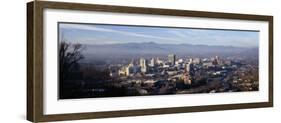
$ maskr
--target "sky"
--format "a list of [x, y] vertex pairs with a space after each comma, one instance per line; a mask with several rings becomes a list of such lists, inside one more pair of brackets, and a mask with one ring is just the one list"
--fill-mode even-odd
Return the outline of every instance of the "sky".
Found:
[[202, 29], [183, 28], [179, 28], [153, 27], [137, 26], [115, 25], [89, 24], [65, 23], [59, 23], [59, 31], [60, 39], [64, 39], [69, 42], [76, 43], [97, 45], [104, 44], [136, 43], [151, 42], [162, 44], [185, 44], [221, 46], [247, 47], [258, 47], [259, 37], [259, 32], [257, 31], [226, 30]]

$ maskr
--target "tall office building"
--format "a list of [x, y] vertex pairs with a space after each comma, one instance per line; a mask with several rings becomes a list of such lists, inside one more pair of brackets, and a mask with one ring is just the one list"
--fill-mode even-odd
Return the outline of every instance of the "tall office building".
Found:
[[157, 57], [156, 62], [158, 65], [163, 63], [163, 61], [158, 58], [160, 57]]
[[126, 76], [131, 76], [129, 75], [135, 73], [135, 67], [133, 63], [133, 59], [132, 61], [125, 69]]
[[174, 54], [169, 54], [168, 57], [168, 62], [172, 64], [170, 65], [175, 65], [176, 57], [176, 55]]
[[129, 75], [133, 73], [132, 66], [127, 66], [125, 69], [125, 75], [127, 76], [131, 76]]
[[148, 72], [147, 71], [147, 64], [146, 59], [142, 58], [141, 57], [140, 62], [141, 72], [144, 73]]
[[193, 64], [192, 63], [188, 63], [186, 64], [185, 65], [185, 72], [189, 73], [189, 74], [193, 72], [194, 71]]
[[154, 67], [156, 63], [156, 60], [153, 58], [152, 57], [150, 64], [151, 67]]
[[188, 74], [190, 70], [190, 63], [186, 63], [188, 64], [185, 64], [185, 70]]
[[221, 63], [221, 61], [219, 57], [217, 56], [215, 56], [215, 57], [211, 59], [214, 65], [219, 65], [217, 64]]

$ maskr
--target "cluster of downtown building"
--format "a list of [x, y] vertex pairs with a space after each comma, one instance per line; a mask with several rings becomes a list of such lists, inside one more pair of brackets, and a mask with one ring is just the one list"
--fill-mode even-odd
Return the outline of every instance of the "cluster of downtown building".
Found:
[[[223, 59], [217, 56], [209, 58], [185, 58], [177, 57], [176, 54], [170, 54], [165, 58], [145, 58], [133, 59], [127, 64], [112, 64], [108, 66], [109, 73], [112, 78], [117, 81], [116, 86], [120, 86], [125, 87], [129, 90], [134, 90], [140, 95], [174, 94], [201, 93], [224, 92], [249, 91], [258, 91], [258, 64], [253, 64], [243, 63], [243, 61], [236, 61], [232, 59]], [[127, 94], [130, 95], [135, 95], [133, 94]]]
[[[119, 76], [124, 78], [128, 78], [127, 82], [144, 83], [148, 83], [152, 84], [156, 82], [157, 82], [157, 80], [162, 80], [159, 78], [157, 79], [157, 76], [165, 77], [165, 74], [167, 78], [162, 78], [163, 79], [167, 79], [169, 81], [175, 79], [183, 79], [186, 84], [191, 84], [191, 78], [190, 74], [192, 73], [193, 69], [193, 64], [197, 63], [201, 63], [201, 59], [197, 58], [196, 60], [190, 59], [188, 61], [184, 61], [184, 59], [176, 59], [176, 55], [174, 54], [169, 54], [167, 60], [162, 60], [159, 58], [153, 58], [149, 59], [141, 58], [140, 57], [139, 62], [137, 62], [133, 60], [127, 65], [123, 66], [117, 71], [112, 71], [110, 72], [110, 76], [114, 77]], [[141, 79], [137, 79], [139, 78], [143, 78]], [[143, 79], [144, 78], [148, 78], [147, 79]]]

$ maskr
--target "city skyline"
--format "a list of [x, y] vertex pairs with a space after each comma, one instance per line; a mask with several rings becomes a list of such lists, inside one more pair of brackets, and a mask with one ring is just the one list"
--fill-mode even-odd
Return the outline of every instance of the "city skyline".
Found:
[[63, 36], [63, 38], [72, 43], [89, 44], [93, 45], [110, 44], [140, 43], [147, 42], [152, 42], [160, 44], [187, 44], [198, 45], [221, 46], [247, 47], [246, 48], [258, 47], [259, 41], [259, 32], [257, 31], [226, 30], [208, 29], [179, 28], [174, 28], [156, 27], [136, 26], [114, 25], [90, 24], [61, 23], [59, 23], [60, 40]]
[[60, 87], [59, 99], [90, 98], [110, 97], [133, 96], [161, 95], [182, 94], [209, 93], [241, 92], [250, 91], [259, 91], [259, 53], [258, 42], [259, 32], [255, 31], [244, 31], [205, 29], [177, 28], [167, 27], [131, 26], [120, 25], [90, 24], [59, 23], [59, 53], [60, 79], [59, 83]]

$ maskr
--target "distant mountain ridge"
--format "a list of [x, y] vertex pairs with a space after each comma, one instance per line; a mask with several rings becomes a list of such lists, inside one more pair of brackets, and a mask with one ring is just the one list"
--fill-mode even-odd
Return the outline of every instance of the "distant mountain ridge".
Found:
[[182, 44], [160, 44], [153, 42], [146, 42], [142, 43], [138, 43], [110, 44], [89, 45], [89, 44], [85, 45], [86, 47], [85, 54], [90, 55], [102, 57], [100, 56], [115, 56], [113, 57], [122, 56], [132, 56], [136, 55], [140, 56], [144, 56], [149, 55], [147, 56], [160, 55], [165, 55], [173, 53], [180, 56], [183, 55], [198, 56], [203, 57], [213, 55], [220, 55], [224, 56], [233, 55], [258, 55], [258, 47], [254, 48], [235, 47], [233, 46], [218, 46], [204, 45]]

